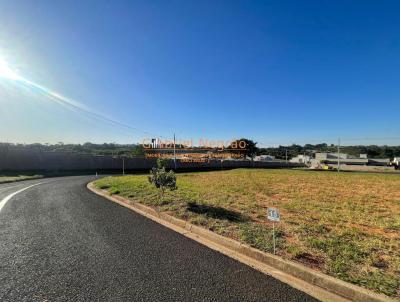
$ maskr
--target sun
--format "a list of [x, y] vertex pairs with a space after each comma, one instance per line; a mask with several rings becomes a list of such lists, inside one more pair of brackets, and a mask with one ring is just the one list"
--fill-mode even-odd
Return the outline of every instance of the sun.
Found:
[[16, 80], [20, 79], [20, 76], [8, 66], [8, 65], [1, 57], [0, 59], [0, 77], [7, 78], [7, 79]]

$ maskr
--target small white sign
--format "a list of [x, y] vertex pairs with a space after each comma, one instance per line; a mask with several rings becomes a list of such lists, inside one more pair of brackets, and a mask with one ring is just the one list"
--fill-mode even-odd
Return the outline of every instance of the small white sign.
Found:
[[267, 218], [272, 221], [277, 222], [281, 221], [280, 220], [280, 214], [278, 209], [276, 208], [270, 207], [272, 208], [267, 208]]

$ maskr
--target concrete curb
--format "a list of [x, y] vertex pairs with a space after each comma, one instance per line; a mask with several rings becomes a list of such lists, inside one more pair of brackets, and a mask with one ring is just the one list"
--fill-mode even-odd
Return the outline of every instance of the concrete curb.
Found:
[[286, 260], [272, 254], [266, 253], [226, 237], [217, 234], [162, 212], [158, 212], [152, 208], [129, 200], [119, 196], [111, 195], [105, 190], [97, 189], [92, 182], [87, 185], [88, 189], [96, 194], [104, 197], [136, 212], [203, 244], [213, 249], [217, 250], [258, 270], [274, 277], [292, 286], [309, 294], [322, 301], [345, 301], [368, 302], [392, 302], [397, 301], [387, 296], [375, 293], [371, 291], [329, 276], [316, 271], [294, 262]]

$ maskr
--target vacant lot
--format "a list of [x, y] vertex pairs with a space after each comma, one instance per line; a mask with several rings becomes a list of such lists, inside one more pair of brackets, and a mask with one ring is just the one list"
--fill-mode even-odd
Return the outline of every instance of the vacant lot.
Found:
[[346, 281], [395, 297], [400, 297], [400, 175], [346, 173], [281, 170], [239, 169], [228, 171], [177, 174], [178, 191], [167, 192], [163, 198], [159, 198], [158, 191], [149, 184], [146, 176], [109, 177], [97, 181], [97, 186], [113, 193], [127, 197], [131, 200], [155, 207], [160, 211], [166, 211], [173, 215], [268, 252], [272, 252], [272, 223], [266, 220], [266, 209], [270, 206], [278, 207], [281, 212], [281, 221], [278, 226], [278, 254], [283, 257], [294, 260]]

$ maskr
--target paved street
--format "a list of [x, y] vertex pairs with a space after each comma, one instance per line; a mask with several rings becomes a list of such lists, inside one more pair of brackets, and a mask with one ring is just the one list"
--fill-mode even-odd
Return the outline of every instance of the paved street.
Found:
[[82, 176], [54, 178], [0, 185], [0, 201], [10, 194], [33, 184], [42, 183], [20, 192], [11, 198], [0, 211], [0, 301], [316, 301], [309, 296], [230, 258], [197, 243], [127, 209], [95, 195], [86, 189], [86, 184], [94, 177]]

